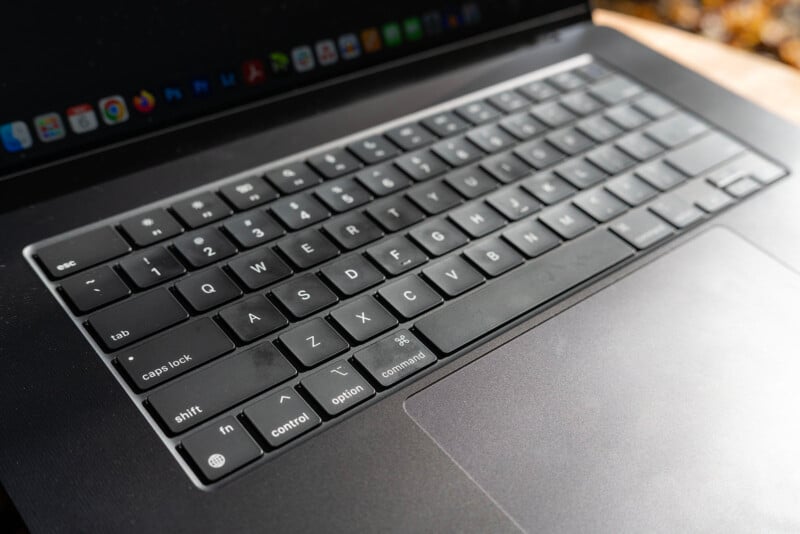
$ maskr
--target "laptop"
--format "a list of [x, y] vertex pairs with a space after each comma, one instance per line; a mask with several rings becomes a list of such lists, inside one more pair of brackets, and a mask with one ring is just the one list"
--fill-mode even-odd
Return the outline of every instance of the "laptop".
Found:
[[800, 336], [796, 324], [800, 295], [799, 129], [612, 30], [594, 27], [584, 0], [406, 2], [194, 2], [78, 11], [72, 6], [8, 5], [4, 81], [0, 88], [1, 258], [0, 275], [0, 482], [27, 529], [34, 532], [737, 532], [800, 530], [800, 418]]

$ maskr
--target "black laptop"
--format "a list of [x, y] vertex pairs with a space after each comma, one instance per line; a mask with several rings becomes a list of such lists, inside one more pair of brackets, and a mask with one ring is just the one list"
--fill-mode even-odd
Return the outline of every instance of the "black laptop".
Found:
[[800, 130], [615, 32], [594, 26], [584, 0], [406, 2], [205, 2], [83, 7], [67, 4], [6, 6], [0, 118], [0, 482], [31, 532], [787, 532], [800, 530], [800, 356], [800, 210]]

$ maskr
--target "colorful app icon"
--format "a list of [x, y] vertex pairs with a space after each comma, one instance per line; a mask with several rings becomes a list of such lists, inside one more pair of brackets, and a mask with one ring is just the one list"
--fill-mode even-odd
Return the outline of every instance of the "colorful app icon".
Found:
[[141, 113], [151, 113], [155, 107], [155, 96], [147, 90], [142, 90], [137, 95], [132, 96], [132, 101], [134, 109]]
[[464, 25], [470, 26], [475, 25], [480, 23], [481, 19], [481, 15], [479, 6], [474, 2], [469, 2], [462, 5], [461, 14]]
[[422, 23], [426, 34], [430, 36], [438, 35], [442, 33], [442, 17], [440, 11], [430, 11], [422, 14]]
[[259, 60], [248, 60], [242, 63], [242, 74], [244, 83], [250, 86], [259, 85], [265, 82], [266, 78], [266, 71], [263, 62]]
[[315, 60], [311, 48], [307, 44], [293, 48], [291, 51], [292, 60], [295, 70], [300, 73], [312, 70], [315, 66]]
[[66, 115], [71, 128], [74, 133], [79, 134], [85, 133], [94, 130], [98, 128], [98, 120], [94, 110], [90, 104], [80, 104], [66, 109]]
[[361, 49], [359, 41], [356, 35], [351, 33], [341, 35], [338, 39], [338, 44], [341, 57], [346, 60], [351, 60], [361, 56]]
[[444, 19], [444, 24], [446, 29], [457, 29], [461, 24], [460, 13], [454, 8], [449, 8], [445, 10]]
[[33, 145], [33, 140], [30, 131], [25, 123], [21, 121], [14, 121], [0, 126], [0, 139], [6, 151], [12, 153], [21, 151], [29, 148]]
[[315, 48], [318, 61], [320, 65], [325, 66], [333, 65], [338, 62], [338, 54], [336, 45], [333, 40], [328, 39], [320, 41], [315, 44]]
[[40, 115], [34, 118], [34, 123], [39, 139], [44, 142], [50, 142], [61, 139], [67, 134], [60, 116], [56, 113], [49, 113], [47, 114]]
[[220, 83], [223, 88], [228, 88], [235, 87], [237, 84], [236, 74], [231, 71], [228, 71], [220, 73], [219, 78]]
[[413, 18], [408, 18], [403, 21], [403, 25], [406, 39], [410, 41], [417, 41], [423, 38], [423, 33], [421, 21], [418, 17], [411, 17]]
[[270, 61], [270, 65], [273, 72], [277, 74], [288, 72], [290, 63], [289, 57], [285, 53], [281, 52], [272, 52], [269, 56]]
[[191, 84], [192, 92], [194, 97], [204, 97], [209, 95], [211, 91], [211, 84], [209, 78], [196, 78], [191, 80]]
[[165, 86], [163, 90], [164, 98], [165, 102], [170, 103], [176, 103], [181, 101], [184, 97], [182, 88], [177, 86]]
[[382, 48], [382, 43], [380, 34], [377, 28], [374, 27], [368, 28], [361, 31], [361, 40], [365, 53], [372, 53], [380, 51]]
[[104, 122], [109, 125], [115, 125], [127, 121], [129, 117], [128, 110], [124, 100], [120, 95], [113, 95], [100, 100], [98, 105]]
[[402, 44], [402, 33], [399, 24], [392, 22], [382, 26], [383, 41], [387, 47], [395, 47]]

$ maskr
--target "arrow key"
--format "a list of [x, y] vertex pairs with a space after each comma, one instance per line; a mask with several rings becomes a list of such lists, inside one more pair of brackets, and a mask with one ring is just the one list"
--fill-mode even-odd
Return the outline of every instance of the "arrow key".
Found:
[[270, 396], [263, 399], [244, 410], [245, 415], [271, 447], [278, 447], [318, 426], [321, 422], [320, 418], [299, 395], [292, 388], [285, 388]]

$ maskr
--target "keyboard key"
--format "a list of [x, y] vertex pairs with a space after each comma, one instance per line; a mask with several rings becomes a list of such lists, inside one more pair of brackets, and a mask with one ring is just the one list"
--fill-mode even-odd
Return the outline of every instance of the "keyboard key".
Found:
[[508, 245], [503, 242], [498, 238], [491, 238], [466, 249], [463, 254], [485, 274], [490, 277], [496, 277], [523, 263], [523, 258]]
[[675, 169], [665, 164], [663, 161], [659, 160], [647, 164], [640, 167], [635, 171], [638, 176], [654, 187], [662, 191], [665, 191], [685, 181], [686, 177]]
[[127, 219], [121, 222], [120, 226], [125, 234], [139, 247], [144, 247], [149, 245], [180, 234], [184, 230], [173, 216], [163, 209], [155, 209]]
[[644, 131], [648, 136], [667, 148], [671, 148], [684, 143], [694, 138], [707, 131], [708, 127], [703, 123], [684, 113], [680, 112], [654, 123]]
[[567, 72], [563, 72], [548, 79], [549, 82], [563, 91], [570, 91], [582, 87], [586, 84], [585, 80], [574, 73], [569, 71]]
[[491, 195], [486, 199], [487, 203], [502, 214], [505, 218], [511, 221], [518, 220], [531, 214], [541, 209], [542, 205], [535, 199], [521, 189], [517, 188], [508, 189], [508, 188]]
[[475, 125], [479, 125], [495, 119], [501, 115], [499, 111], [492, 106], [488, 102], [482, 101], [476, 101], [456, 108], [455, 112], [460, 116]]
[[289, 281], [273, 289], [272, 294], [291, 315], [298, 319], [303, 318], [328, 307], [338, 302], [338, 298], [315, 274], [308, 274], [294, 277]]
[[405, 198], [396, 196], [373, 203], [367, 207], [366, 212], [382, 226], [387, 232], [395, 232], [412, 225], [425, 218], [425, 214]]
[[777, 165], [753, 153], [748, 153], [736, 159], [737, 160], [726, 165], [735, 165], [746, 170], [747, 174], [761, 183], [765, 185], [770, 184], [779, 179], [787, 174], [785, 170]]
[[610, 225], [610, 229], [633, 246], [641, 250], [647, 248], [672, 235], [674, 231], [672, 227], [648, 211], [641, 209], [627, 214]]
[[374, 195], [378, 197], [385, 196], [410, 186], [413, 182], [396, 167], [392, 164], [383, 164], [360, 172], [355, 175], [357, 180], [369, 190]]
[[584, 193], [578, 196], [573, 202], [582, 210], [599, 222], [606, 222], [628, 210], [628, 207], [621, 201], [603, 189], [598, 188]]
[[60, 288], [74, 308], [81, 314], [109, 304], [130, 295], [131, 291], [115, 272], [109, 266], [102, 266], [73, 276], [63, 281]]
[[355, 342], [360, 343], [376, 336], [397, 325], [398, 321], [371, 296], [363, 296], [331, 312], [331, 317]]
[[552, 172], [538, 174], [521, 182], [521, 186], [544, 204], [554, 204], [570, 196], [577, 190], [565, 181], [555, 176]]
[[380, 228], [361, 213], [351, 213], [336, 218], [323, 224], [324, 229], [336, 242], [342, 248], [346, 250], [351, 250], [372, 242], [384, 236], [384, 233]]
[[289, 379], [298, 374], [293, 366], [269, 343], [261, 343], [251, 349], [221, 360], [163, 388], [148, 397], [148, 402], [163, 424], [174, 434], [182, 432], [247, 399]]
[[485, 279], [482, 275], [459, 256], [450, 256], [429, 266], [422, 270], [423, 276], [442, 292], [450, 298], [457, 296], [483, 283]]
[[637, 111], [631, 106], [626, 104], [622, 104], [609, 109], [605, 113], [605, 117], [621, 128], [627, 130], [632, 130], [650, 121], [647, 116]]
[[631, 206], [637, 206], [657, 195], [658, 191], [648, 184], [631, 173], [628, 173], [613, 179], [606, 184], [605, 188]]
[[271, 447], [278, 447], [295, 438], [311, 430], [321, 424], [321, 419], [293, 389], [287, 387], [243, 410], [244, 414]]
[[601, 65], [597, 63], [591, 63], [575, 70], [577, 72], [588, 80], [592, 81], [596, 81], [611, 75], [610, 71]]
[[193, 274], [176, 283], [175, 287], [178, 292], [194, 311], [201, 312], [214, 308], [241, 296], [242, 292], [219, 268], [212, 268], [207, 270]]
[[534, 220], [528, 220], [511, 226], [506, 230], [502, 234], [505, 239], [528, 258], [533, 258], [542, 254], [558, 246], [561, 242], [558, 236], [544, 226], [541, 222]]
[[326, 204], [328, 208], [334, 212], [340, 213], [365, 204], [371, 200], [371, 196], [369, 192], [360, 185], [352, 178], [344, 178], [326, 184], [320, 187], [315, 190], [316, 195]]
[[649, 206], [650, 210], [677, 228], [685, 228], [703, 219], [705, 214], [697, 207], [673, 193], [660, 197]]
[[142, 391], [148, 390], [235, 349], [235, 345], [210, 318], [201, 318], [194, 321], [181, 325], [166, 333], [145, 342], [120, 354], [117, 359], [118, 365], [135, 387]]
[[414, 188], [406, 196], [429, 215], [435, 215], [459, 205], [462, 201], [461, 197], [450, 187], [442, 181], [432, 181]]
[[254, 295], [223, 309], [219, 313], [220, 317], [241, 342], [248, 343], [282, 328], [288, 324], [287, 320], [267, 298], [262, 295]]
[[204, 479], [212, 482], [225, 476], [254, 460], [262, 454], [260, 448], [233, 417], [228, 417], [218, 422], [214, 425], [199, 431], [184, 440], [182, 446], [190, 457]]
[[617, 174], [634, 165], [637, 162], [613, 146], [604, 146], [591, 151], [586, 156], [589, 161], [611, 175]]
[[284, 225], [293, 230], [301, 229], [321, 221], [329, 217], [330, 213], [324, 206], [308, 194], [302, 194], [280, 199], [271, 204], [272, 211]]
[[450, 219], [471, 237], [476, 238], [484, 236], [491, 232], [500, 228], [506, 224], [506, 220], [499, 214], [484, 203], [478, 202], [463, 207], [453, 211], [449, 215]]
[[541, 122], [552, 128], [556, 128], [564, 125], [575, 119], [575, 115], [555, 101], [535, 106], [530, 111], [535, 118]]
[[592, 229], [596, 225], [590, 218], [571, 204], [564, 204], [555, 207], [540, 216], [540, 220], [564, 239], [567, 240], [572, 239]]
[[446, 176], [445, 181], [465, 198], [471, 199], [482, 195], [498, 187], [498, 182], [491, 177], [487, 172], [478, 167], [470, 167], [451, 172]]
[[274, 188], [261, 178], [257, 177], [250, 177], [233, 183], [220, 188], [220, 194], [239, 211], [247, 210], [261, 205], [269, 201], [276, 199], [278, 195]]
[[289, 351], [295, 357], [307, 368], [315, 366], [320, 363], [344, 352], [349, 348], [349, 344], [324, 320], [320, 318], [315, 318], [290, 330], [279, 337], [280, 341]]
[[372, 397], [376, 393], [373, 387], [348, 363], [344, 360], [338, 360], [315, 373], [305, 378], [301, 382], [302, 387], [306, 390], [329, 416], [337, 415]]
[[547, 127], [535, 119], [527, 112], [523, 112], [503, 118], [498, 124], [505, 130], [520, 140], [527, 140], [546, 131]]
[[327, 178], [334, 178], [358, 170], [362, 165], [358, 160], [343, 149], [332, 149], [309, 158], [308, 163], [318, 172]]
[[269, 248], [263, 247], [246, 254], [240, 255], [227, 265], [244, 286], [251, 290], [259, 289], [292, 275], [292, 269], [285, 263]]
[[717, 132], [712, 133], [673, 151], [666, 156], [665, 161], [689, 177], [694, 177], [728, 160], [744, 151], [744, 146]]
[[463, 137], [458, 137], [445, 140], [433, 145], [432, 150], [442, 159], [452, 167], [459, 167], [470, 163], [477, 160], [482, 156], [482, 152], [478, 148]]
[[451, 112], [444, 112], [431, 117], [427, 118], [422, 121], [423, 125], [440, 137], [446, 137], [469, 129], [470, 125], [464, 120]]
[[266, 243], [283, 235], [285, 232], [281, 226], [269, 215], [262, 211], [253, 211], [238, 215], [228, 220], [224, 224], [224, 228], [235, 240], [241, 248], [251, 248]]
[[649, 139], [639, 132], [635, 132], [625, 136], [616, 142], [616, 146], [632, 157], [640, 161], [649, 159], [663, 152], [663, 148], [659, 145]]
[[383, 387], [389, 387], [433, 364], [437, 361], [435, 355], [407, 330], [399, 330], [399, 331], [383, 339], [356, 353], [353, 358]]
[[593, 141], [583, 135], [573, 128], [566, 128], [552, 133], [547, 136], [547, 140], [562, 152], [568, 155], [573, 155], [586, 150], [596, 145]]
[[514, 153], [519, 156], [530, 165], [536, 169], [541, 169], [552, 165], [562, 160], [565, 156], [553, 146], [543, 140], [536, 140], [521, 145], [514, 150]]
[[416, 181], [422, 181], [441, 174], [449, 168], [442, 160], [437, 157], [429, 150], [423, 150], [402, 156], [395, 161], [395, 164], [407, 174]]
[[697, 181], [693, 181], [675, 192], [686, 201], [696, 205], [704, 211], [708, 213], [714, 213], [727, 207], [734, 202], [731, 196], [705, 182]]
[[415, 329], [441, 353], [449, 354], [517, 318], [590, 278], [612, 267], [632, 255], [634, 250], [607, 231], [601, 230], [556, 249], [485, 286], [428, 314], [415, 324]]
[[560, 101], [561, 104], [576, 115], [588, 115], [604, 107], [596, 100], [584, 92], [577, 92], [571, 94], [565, 95]]
[[227, 217], [233, 213], [226, 203], [213, 193], [209, 192], [199, 194], [182, 201], [177, 202], [172, 208], [175, 212], [186, 225], [191, 228], [197, 228]]
[[597, 142], [605, 142], [621, 134], [622, 130], [606, 119], [601, 116], [594, 116], [580, 121], [576, 124], [576, 128], [583, 133]]
[[538, 102], [543, 101], [558, 95], [560, 91], [545, 81], [541, 80], [536, 80], [538, 81], [530, 82], [518, 88], [519, 91], [530, 99]]
[[35, 254], [51, 278], [57, 279], [128, 253], [131, 249], [127, 242], [111, 227], [104, 226], [55, 243], [38, 249]]
[[582, 158], [577, 158], [561, 164], [554, 169], [555, 173], [569, 182], [577, 188], [584, 189], [592, 186], [602, 181], [607, 177], [606, 173]]
[[467, 243], [468, 241], [467, 237], [450, 223], [442, 219], [438, 219], [426, 223], [413, 229], [410, 233], [411, 238], [417, 243], [431, 256], [439, 256], [447, 253]]
[[507, 91], [504, 91], [493, 96], [488, 99], [492, 105], [506, 113], [510, 113], [523, 108], [530, 104], [530, 100], [522, 95], [521, 93], [511, 90]]
[[387, 139], [379, 135], [377, 135], [349, 144], [347, 148], [357, 156], [360, 160], [369, 165], [381, 162], [400, 154], [400, 152], [397, 147], [390, 143]]
[[120, 262], [120, 268], [138, 289], [147, 289], [165, 281], [173, 279], [185, 273], [186, 269], [167, 249], [158, 246], [123, 258]]
[[295, 162], [267, 171], [265, 175], [269, 182], [283, 194], [290, 194], [298, 192], [318, 184], [322, 182], [322, 178], [304, 163], [300, 162]]
[[339, 249], [319, 231], [311, 229], [292, 234], [278, 242], [277, 247], [298, 269], [306, 269], [312, 267], [339, 255]]
[[510, 152], [505, 153], [492, 156], [481, 161], [481, 167], [499, 181], [506, 184], [519, 179], [530, 174], [530, 167]]
[[408, 151], [428, 145], [437, 138], [418, 124], [408, 124], [403, 126], [395, 128], [386, 132], [387, 137], [393, 142], [399, 146], [404, 150]]
[[389, 275], [394, 276], [401, 274], [424, 263], [428, 260], [427, 256], [418, 248], [411, 243], [408, 239], [402, 236], [397, 236], [381, 243], [367, 250], [367, 255]]
[[443, 302], [442, 297], [416, 276], [412, 275], [400, 279], [381, 288], [378, 292], [379, 296], [383, 299], [396, 314], [405, 319], [409, 319], [437, 306]]
[[386, 279], [384, 275], [360, 254], [351, 254], [338, 261], [325, 266], [321, 269], [321, 273], [330, 284], [343, 295], [352, 296], [378, 284]]
[[640, 94], [643, 90], [641, 86], [624, 77], [617, 75], [613, 75], [591, 85], [589, 90], [592, 95], [607, 104], [613, 105]]
[[743, 198], [761, 189], [760, 183], [750, 177], [744, 177], [725, 188], [725, 191], [736, 198]]
[[123, 347], [176, 324], [187, 319], [189, 315], [166, 288], [159, 288], [143, 295], [131, 298], [100, 311], [94, 313], [87, 321], [91, 329], [96, 335], [99, 341], [107, 350], [112, 351]]
[[653, 119], [658, 119], [667, 116], [675, 110], [675, 107], [661, 97], [651, 93], [649, 93], [642, 96], [633, 102], [634, 107], [643, 112]]
[[182, 235], [175, 240], [173, 244], [175, 248], [186, 262], [194, 268], [199, 268], [229, 257], [235, 254], [237, 250], [223, 235], [218, 229], [209, 227], [189, 234]]

